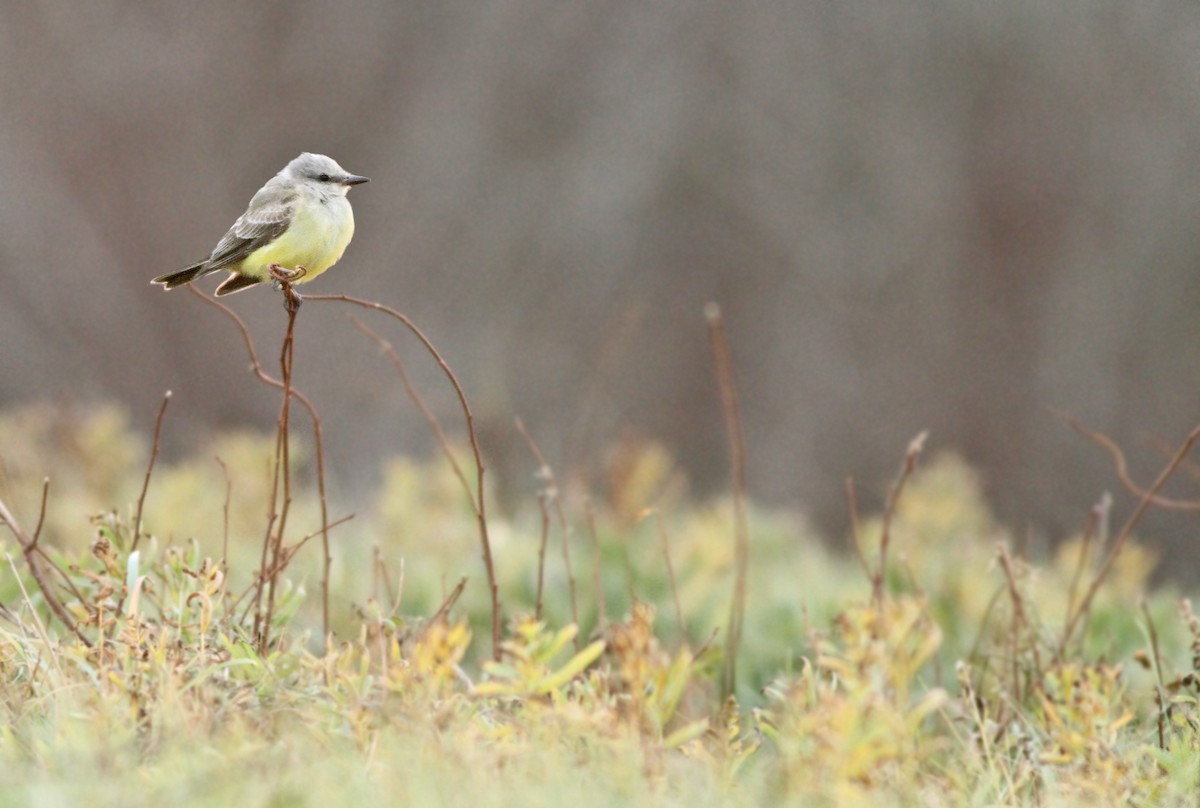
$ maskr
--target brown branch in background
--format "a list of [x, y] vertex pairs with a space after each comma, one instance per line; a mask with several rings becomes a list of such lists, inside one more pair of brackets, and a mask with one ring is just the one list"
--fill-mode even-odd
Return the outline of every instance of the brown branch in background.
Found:
[[280, 567], [280, 571], [286, 568], [294, 556], [310, 541], [318, 536], [322, 536], [326, 531], [330, 531], [354, 519], [356, 514], [351, 513], [330, 522], [328, 525], [306, 534], [298, 540], [284, 548]]
[[[234, 611], [242, 601], [252, 593], [256, 593], [259, 588], [260, 579], [267, 580], [285, 570], [295, 556], [311, 539], [323, 534], [323, 528], [311, 532], [292, 544], [285, 547], [282, 552], [280, 559], [267, 567], [265, 571], [261, 571], [254, 581], [234, 601], [230, 607], [229, 611]], [[331, 530], [353, 519], [356, 514], [348, 514], [330, 523], [326, 529]], [[253, 606], [253, 601], [247, 609], [248, 613]], [[248, 614], [244, 614], [242, 619], [245, 620]]]
[[[130, 553], [136, 552], [142, 534], [144, 505], [156, 460], [160, 451], [161, 439], [161, 430], [165, 412], [173, 394], [169, 389], [164, 396], [156, 417], [152, 448], [145, 474], [143, 484], [137, 502], [133, 526], [134, 532], [130, 547]], [[123, 613], [127, 592], [122, 591], [117, 606], [117, 613]], [[102, 650], [105, 637], [103, 626], [98, 619], [100, 627], [100, 640]], [[115, 632], [117, 627], [114, 621], [113, 626]]]
[[453, 453], [448, 439], [439, 421], [416, 389], [399, 354], [390, 343], [352, 314], [346, 313], [348, 317], [360, 331], [374, 342], [397, 370], [406, 391], [432, 430], [441, 450], [471, 501], [473, 510], [479, 509], [474, 494], [464, 472]]
[[1196, 426], [1185, 438], [1148, 490], [1142, 495], [1138, 504], [1117, 535], [1109, 551], [1086, 591], [1077, 609], [1069, 615], [1056, 654], [1056, 659], [1061, 659], [1075, 631], [1084, 615], [1089, 611], [1093, 599], [1107, 577], [1133, 530], [1149, 507], [1159, 501], [1158, 492], [1179, 467], [1200, 437], [1200, 426]]
[[38, 520], [31, 538], [31, 547], [37, 547], [44, 524], [47, 510], [48, 496], [50, 484], [50, 477], [44, 477], [40, 503]]
[[[290, 466], [290, 424], [291, 384], [294, 361], [294, 333], [298, 304], [291, 291], [291, 284], [276, 278], [281, 283], [287, 303], [287, 327], [280, 354], [280, 363], [283, 386], [282, 402], [277, 424], [277, 437], [271, 503], [271, 517], [268, 521], [267, 543], [272, 560], [270, 575], [264, 568], [260, 577], [267, 584], [267, 602], [265, 614], [259, 612], [256, 604], [255, 632], [259, 639], [259, 652], [265, 655], [269, 647], [279, 577], [285, 565], [284, 540], [292, 500]], [[271, 524], [277, 521], [277, 525], [272, 533]], [[264, 556], [268, 550], [264, 545]]]
[[928, 431], [923, 431], [910, 441], [901, 469], [889, 493], [883, 516], [880, 541], [879, 564], [873, 579], [873, 598], [876, 603], [881, 603], [883, 599], [887, 564], [887, 558], [890, 542], [892, 524], [900, 497], [907, 482], [915, 470], [916, 461], [924, 449], [924, 445], [929, 435]]
[[719, 306], [714, 302], [706, 305], [705, 310], [715, 367], [715, 371], [729, 444], [733, 495], [735, 546], [735, 584], [730, 608], [729, 629], [721, 692], [723, 700], [729, 698], [736, 689], [737, 657], [741, 641], [746, 599], [749, 553], [749, 534], [747, 508], [747, 479], [745, 445], [737, 393], [734, 384], [731, 355]]
[[454, 388], [464, 415], [477, 472], [476, 476], [477, 494], [473, 504], [479, 531], [483, 557], [491, 595], [493, 660], [500, 661], [501, 615], [497, 580], [488, 531], [484, 487], [485, 467], [483, 463], [472, 411], [459, 381], [437, 349], [419, 328], [406, 315], [385, 305], [343, 294], [335, 295], [315, 295], [305, 298], [311, 300], [342, 301], [384, 313], [399, 321], [418, 338], [437, 363]]
[[1100, 433], [1087, 429], [1072, 415], [1052, 410], [1063, 419], [1078, 433], [1107, 451], [1113, 459], [1116, 474], [1123, 486], [1134, 496], [1147, 500], [1149, 504], [1169, 510], [1192, 511], [1200, 510], [1200, 500], [1183, 500], [1159, 496], [1136, 483], [1129, 475], [1127, 463], [1124, 453], [1112, 439]]
[[[539, 466], [536, 475], [545, 481], [544, 496], [553, 501], [562, 539], [562, 552], [569, 590], [572, 621], [578, 628], [579, 619], [576, 581], [573, 571], [569, 545], [570, 534], [560, 490], [552, 468], [520, 418], [516, 417], [513, 422]], [[577, 632], [575, 641], [577, 649], [581, 647], [581, 635]]]
[[168, 390], [165, 394], [157, 414], [151, 454], [145, 474], [143, 485], [137, 503], [134, 524], [134, 534], [131, 546], [131, 552], [137, 549], [142, 534], [144, 501], [147, 495], [153, 469], [160, 450], [161, 430], [165, 412], [172, 396], [172, 392]]
[[435, 623], [439, 620], [444, 618], [460, 597], [464, 590], [468, 579], [463, 577], [445, 599], [439, 608], [429, 620], [429, 624]]
[[[297, 541], [289, 545], [284, 546], [278, 559], [273, 559], [271, 564], [264, 571], [260, 572], [259, 579], [268, 580], [273, 576], [277, 576], [285, 570], [296, 555], [309, 541], [317, 536], [322, 535], [323, 529], [318, 529], [307, 534]], [[352, 513], [331, 522], [326, 529], [331, 530], [353, 519], [356, 515]], [[257, 581], [238, 598], [237, 604], [252, 591], [256, 591]]]
[[[1180, 466], [1179, 471], [1195, 483], [1200, 484], [1200, 465], [1190, 459], [1186, 459]], [[1159, 436], [1154, 436], [1149, 440], [1154, 449], [1159, 452], [1162, 457], [1170, 457], [1174, 450], [1174, 446], [1170, 442]]]
[[[21, 546], [31, 574], [42, 593], [51, 612], [89, 649], [94, 645], [78, 626], [46, 580], [37, 560], [38, 550], [35, 537], [28, 535], [23, 531], [2, 500], [0, 500], [0, 521], [7, 525]], [[43, 491], [48, 490], [48, 480], [44, 485]], [[66, 575], [58, 570], [61, 575]]]
[[[61, 586], [65, 587], [81, 604], [85, 604], [87, 600], [71, 578], [45, 551], [41, 546], [37, 544], [37, 538], [35, 535], [34, 540], [36, 546], [33, 549], [37, 556], [50, 566], [51, 570], [58, 575], [61, 580]], [[71, 571], [79, 571], [72, 564]]]
[[[325, 472], [322, 423], [314, 405], [302, 392], [292, 388], [290, 394], [300, 402], [309, 415], [313, 427], [316, 465], [322, 527], [322, 540], [324, 555], [324, 565], [322, 579], [322, 591], [323, 629], [327, 638], [330, 630], [329, 591], [332, 560], [328, 535], [328, 511]], [[238, 328], [251, 362], [251, 371], [263, 383], [278, 389], [284, 389], [283, 382], [270, 376], [264, 370], [258, 358], [249, 330], [241, 317], [228, 306], [212, 297], [206, 295], [191, 284], [186, 288], [199, 299], [223, 312]]]
[[[1018, 587], [1011, 557], [1005, 544], [1001, 543], [998, 549], [998, 555], [1005, 578], [1013, 611], [1010, 633], [1010, 660], [1012, 668], [1012, 695], [1015, 703], [1023, 703], [1026, 694], [1021, 686], [1018, 653], [1022, 633], [1030, 625], [1025, 612], [1023, 598]], [[1042, 671], [1036, 643], [1032, 643], [1036, 673], [1036, 680], [1041, 681]]]
[[869, 581], [873, 581], [873, 575], [861, 545], [860, 517], [855, 483], [853, 477], [847, 477], [845, 481], [850, 534], [850, 540], [854, 554]]

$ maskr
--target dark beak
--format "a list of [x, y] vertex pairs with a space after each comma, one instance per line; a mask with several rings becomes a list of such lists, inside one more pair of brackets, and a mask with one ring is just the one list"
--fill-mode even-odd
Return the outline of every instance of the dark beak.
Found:
[[342, 179], [341, 184], [348, 186], [352, 186], [369, 182], [369, 178], [357, 175], [349, 174]]

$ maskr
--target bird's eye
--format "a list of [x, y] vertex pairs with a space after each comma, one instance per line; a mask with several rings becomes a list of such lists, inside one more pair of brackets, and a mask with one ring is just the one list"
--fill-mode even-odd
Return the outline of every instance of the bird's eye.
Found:
[[330, 176], [327, 174], [323, 173], [319, 175], [318, 179], [323, 182], [327, 182], [330, 180]]

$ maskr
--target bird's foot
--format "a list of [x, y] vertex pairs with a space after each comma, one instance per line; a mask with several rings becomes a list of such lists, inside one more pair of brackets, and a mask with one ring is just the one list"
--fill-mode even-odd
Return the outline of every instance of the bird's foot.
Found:
[[296, 283], [307, 274], [307, 270], [303, 265], [298, 265], [293, 269], [289, 269], [279, 264], [273, 263], [268, 266], [268, 274], [274, 282], [281, 284], [292, 283]]
[[298, 265], [293, 269], [289, 269], [277, 264], [271, 264], [267, 269], [273, 283], [273, 287], [283, 292], [285, 303], [285, 307], [289, 313], [293, 314], [299, 309], [303, 298], [293, 289], [293, 284], [299, 281], [307, 272], [305, 267]]

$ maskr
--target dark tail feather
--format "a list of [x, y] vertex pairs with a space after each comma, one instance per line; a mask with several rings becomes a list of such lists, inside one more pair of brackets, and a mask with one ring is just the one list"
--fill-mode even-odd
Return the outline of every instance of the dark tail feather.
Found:
[[224, 281], [218, 286], [215, 292], [216, 296], [223, 296], [237, 292], [261, 282], [261, 280], [249, 276], [233, 273]]
[[163, 285], [168, 290], [188, 283], [208, 273], [206, 266], [207, 262], [201, 262], [190, 267], [154, 278], [151, 283]]

